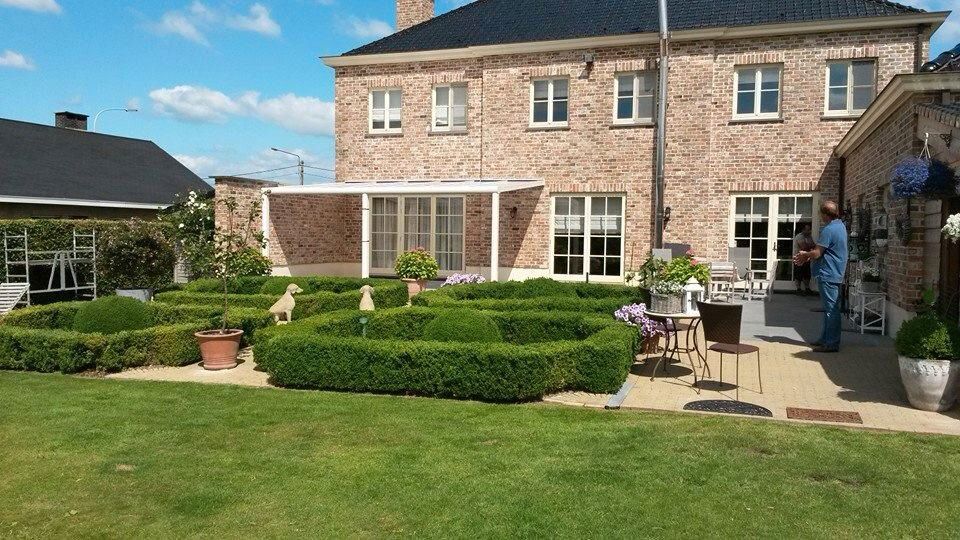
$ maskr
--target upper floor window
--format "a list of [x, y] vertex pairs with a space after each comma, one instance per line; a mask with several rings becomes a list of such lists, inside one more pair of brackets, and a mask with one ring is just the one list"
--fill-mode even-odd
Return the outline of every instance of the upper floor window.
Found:
[[754, 66], [738, 67], [735, 71], [734, 85], [735, 89], [734, 118], [739, 119], [775, 119], [780, 117], [782, 66]]
[[645, 123], [653, 121], [654, 111], [655, 88], [657, 77], [654, 72], [639, 72], [633, 73], [617, 74], [615, 88], [616, 98], [614, 123], [619, 124]]
[[467, 85], [450, 85], [448, 86], [439, 86], [434, 89], [433, 131], [439, 131], [465, 130], [467, 126]]
[[402, 129], [402, 91], [398, 89], [371, 90], [369, 101], [369, 132], [374, 133], [400, 133]]
[[827, 77], [826, 115], [859, 115], [867, 108], [876, 96], [876, 62], [872, 60], [833, 61], [828, 64]]
[[565, 78], [534, 80], [531, 85], [531, 125], [538, 127], [563, 127], [568, 125], [568, 100], [569, 80]]

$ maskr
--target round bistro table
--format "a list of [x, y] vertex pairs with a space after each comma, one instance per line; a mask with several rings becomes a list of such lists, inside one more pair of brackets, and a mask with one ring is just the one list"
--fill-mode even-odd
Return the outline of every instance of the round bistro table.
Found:
[[[668, 365], [673, 359], [682, 364], [682, 354], [686, 354], [690, 362], [694, 379], [693, 387], [699, 392], [698, 386], [697, 367], [694, 362], [692, 353], [696, 353], [698, 361], [702, 364], [706, 359], [700, 351], [697, 335], [701, 322], [700, 312], [667, 314], [647, 311], [646, 315], [652, 320], [660, 323], [666, 333], [666, 343], [662, 354], [658, 359], [651, 376], [651, 381], [655, 380], [657, 370], [662, 363], [664, 367], [664, 373], [668, 373]], [[679, 333], [685, 329], [686, 334], [684, 347], [680, 345]], [[682, 324], [683, 328], [678, 323]]]

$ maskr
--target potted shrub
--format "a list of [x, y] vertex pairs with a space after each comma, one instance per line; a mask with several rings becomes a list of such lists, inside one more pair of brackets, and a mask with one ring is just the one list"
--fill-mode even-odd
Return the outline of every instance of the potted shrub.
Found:
[[682, 312], [683, 308], [682, 303], [683, 282], [675, 281], [667, 279], [660, 279], [650, 288], [651, 300], [650, 311], [662, 314], [674, 314]]
[[432, 255], [422, 248], [416, 248], [400, 255], [395, 264], [395, 271], [398, 277], [407, 284], [410, 298], [425, 290], [427, 281], [435, 279], [439, 272], [439, 265]]
[[882, 279], [880, 272], [877, 268], [867, 267], [863, 269], [861, 281], [861, 291], [865, 293], [876, 293], [880, 292], [880, 286]]
[[244, 221], [238, 225], [236, 217], [239, 204], [234, 198], [227, 198], [217, 202], [223, 205], [227, 213], [226, 227], [214, 229], [211, 241], [204, 246], [195, 246], [195, 256], [202, 262], [201, 267], [210, 268], [220, 281], [223, 294], [223, 312], [220, 329], [197, 332], [195, 336], [199, 344], [204, 369], [211, 370], [231, 369], [236, 367], [240, 344], [243, 334], [242, 330], [228, 328], [229, 294], [230, 284], [241, 277], [255, 275], [265, 275], [269, 273], [270, 263], [260, 252], [264, 244], [264, 237], [254, 226], [255, 217], [259, 215], [259, 202], [252, 203]]
[[664, 333], [662, 327], [656, 322], [650, 319], [646, 314], [646, 304], [635, 304], [625, 305], [614, 313], [614, 317], [619, 321], [624, 322], [629, 325], [637, 327], [640, 340], [640, 345], [638, 352], [642, 354], [652, 354], [658, 352], [660, 338]]
[[912, 406], [918, 409], [937, 412], [947, 410], [953, 406], [957, 397], [957, 379], [960, 372], [960, 330], [932, 313], [926, 313], [904, 323], [896, 336], [896, 348], [898, 353], [901, 378]]

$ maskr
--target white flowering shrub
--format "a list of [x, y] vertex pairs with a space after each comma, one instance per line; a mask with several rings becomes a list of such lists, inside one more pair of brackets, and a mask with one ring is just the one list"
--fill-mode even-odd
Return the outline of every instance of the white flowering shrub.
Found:
[[948, 217], [946, 225], [942, 230], [943, 235], [955, 243], [960, 242], [960, 213], [954, 214]]

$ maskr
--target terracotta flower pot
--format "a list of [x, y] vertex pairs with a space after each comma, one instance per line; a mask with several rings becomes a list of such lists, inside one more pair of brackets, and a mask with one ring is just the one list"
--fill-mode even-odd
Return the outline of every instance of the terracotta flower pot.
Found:
[[243, 330], [228, 330], [225, 334], [217, 330], [197, 332], [195, 336], [199, 344], [204, 370], [220, 370], [231, 369], [237, 366], [237, 361]]
[[407, 284], [409, 298], [413, 299], [412, 298], [426, 289], [426, 280], [420, 279], [415, 279], [403, 278], [402, 281]]

